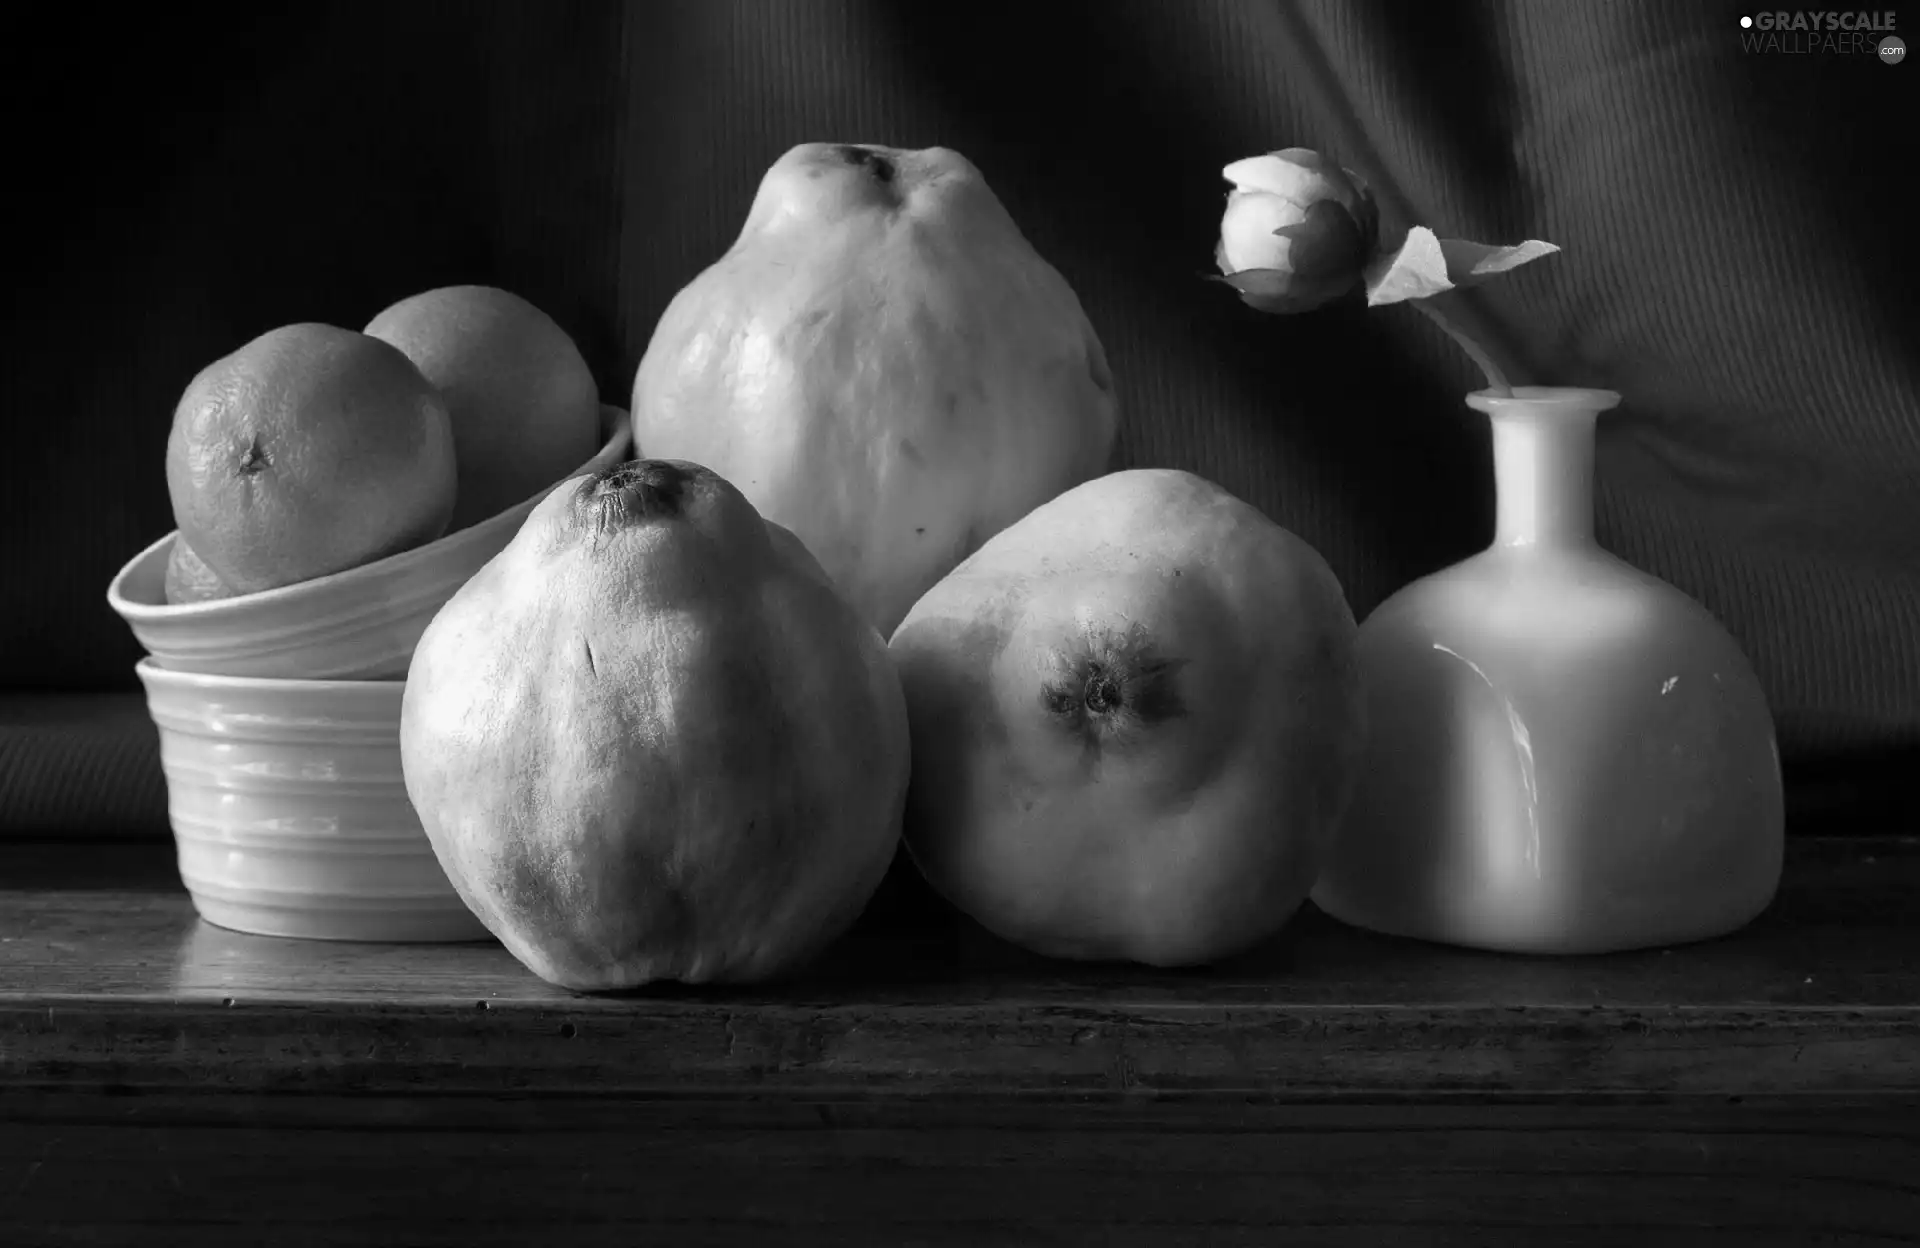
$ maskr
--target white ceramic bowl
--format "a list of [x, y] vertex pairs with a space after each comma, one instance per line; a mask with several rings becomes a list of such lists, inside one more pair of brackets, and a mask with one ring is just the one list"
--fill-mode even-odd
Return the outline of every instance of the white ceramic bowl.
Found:
[[[466, 581], [509, 542], [551, 486], [513, 508], [433, 542], [366, 565], [308, 581], [223, 600], [173, 605], [165, 603], [164, 577], [175, 534], [170, 532], [127, 563], [109, 584], [108, 600], [158, 666], [178, 671], [278, 679], [402, 680], [416, 643], [437, 611]], [[579, 472], [593, 471], [626, 460], [632, 437], [624, 409], [604, 407], [602, 426], [607, 443]]]
[[491, 939], [447, 881], [405, 790], [398, 745], [403, 681], [267, 680], [170, 671], [144, 659], [136, 666], [159, 737], [181, 878], [202, 918], [225, 928], [262, 935], [361, 941], [450, 941]]

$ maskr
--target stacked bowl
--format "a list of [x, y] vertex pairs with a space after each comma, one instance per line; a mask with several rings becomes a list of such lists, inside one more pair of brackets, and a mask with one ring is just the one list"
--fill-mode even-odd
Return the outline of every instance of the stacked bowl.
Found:
[[[472, 575], [507, 545], [547, 490], [506, 511], [401, 554], [307, 582], [215, 601], [168, 605], [163, 580], [176, 534], [170, 533], [133, 558], [111, 581], [107, 599], [149, 653], [136, 666], [157, 730], [181, 877], [200, 916], [219, 926], [253, 934], [359, 941], [443, 941], [489, 939], [439, 867], [405, 789], [398, 741], [404, 681], [415, 645], [433, 617]], [[626, 460], [631, 441], [624, 410], [603, 409], [604, 448], [578, 472], [591, 472]]]

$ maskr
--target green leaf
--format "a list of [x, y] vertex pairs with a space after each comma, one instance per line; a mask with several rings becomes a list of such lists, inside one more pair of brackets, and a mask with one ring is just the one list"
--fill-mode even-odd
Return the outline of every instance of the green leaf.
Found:
[[1513, 246], [1497, 247], [1464, 240], [1440, 239], [1425, 227], [1411, 227], [1399, 250], [1391, 254], [1383, 253], [1368, 265], [1365, 276], [1369, 307], [1411, 299], [1431, 297], [1456, 288], [1474, 285], [1559, 250], [1557, 245], [1534, 239]]
[[1464, 240], [1442, 239], [1439, 244], [1445, 256], [1448, 275], [1455, 287], [1468, 286], [1560, 250], [1556, 245], [1538, 240], [1528, 240], [1515, 246], [1497, 247]]
[[1430, 297], [1452, 288], [1444, 253], [1436, 236], [1425, 227], [1415, 226], [1410, 229], [1400, 248], [1394, 254], [1383, 253], [1368, 264], [1364, 273], [1368, 306], [1379, 306], [1409, 299]]

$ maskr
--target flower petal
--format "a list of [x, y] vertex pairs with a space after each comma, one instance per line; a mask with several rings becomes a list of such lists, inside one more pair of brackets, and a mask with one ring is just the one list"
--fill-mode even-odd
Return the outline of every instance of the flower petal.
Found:
[[1303, 147], [1290, 147], [1271, 153], [1269, 155], [1310, 170], [1323, 172], [1339, 167], [1315, 150]]
[[1362, 255], [1372, 255], [1378, 246], [1379, 238], [1379, 217], [1377, 205], [1363, 183], [1359, 189], [1357, 201], [1351, 208], [1357, 230], [1361, 239]]
[[[1328, 195], [1327, 180], [1319, 165], [1318, 157], [1305, 149], [1290, 149], [1284, 152], [1242, 159], [1225, 167], [1222, 175], [1240, 191], [1262, 192], [1305, 204]], [[1289, 153], [1302, 153], [1314, 158], [1315, 164], [1307, 165], [1290, 158]]]
[[1303, 277], [1322, 278], [1344, 273], [1350, 279], [1357, 278], [1367, 252], [1358, 226], [1345, 208], [1332, 200], [1322, 200], [1309, 207], [1302, 222], [1274, 230], [1274, 234], [1292, 242], [1286, 256], [1288, 269]]
[[1305, 278], [1278, 270], [1252, 269], [1228, 274], [1218, 279], [1239, 291], [1243, 302], [1260, 311], [1272, 314], [1290, 314], [1313, 310], [1347, 293], [1355, 284], [1355, 277]]
[[1306, 218], [1306, 209], [1296, 202], [1267, 193], [1235, 191], [1229, 195], [1221, 224], [1221, 238], [1233, 269], [1290, 267], [1287, 257], [1291, 244], [1276, 234], [1284, 227], [1300, 223]]

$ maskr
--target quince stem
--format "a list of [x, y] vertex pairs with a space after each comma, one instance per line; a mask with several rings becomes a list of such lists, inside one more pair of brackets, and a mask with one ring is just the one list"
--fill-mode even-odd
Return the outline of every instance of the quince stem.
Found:
[[1489, 391], [1498, 396], [1511, 396], [1511, 388], [1504, 374], [1491, 357], [1477, 342], [1456, 325], [1427, 298], [1406, 300], [1454, 339], [1482, 371], [1488, 382]]

